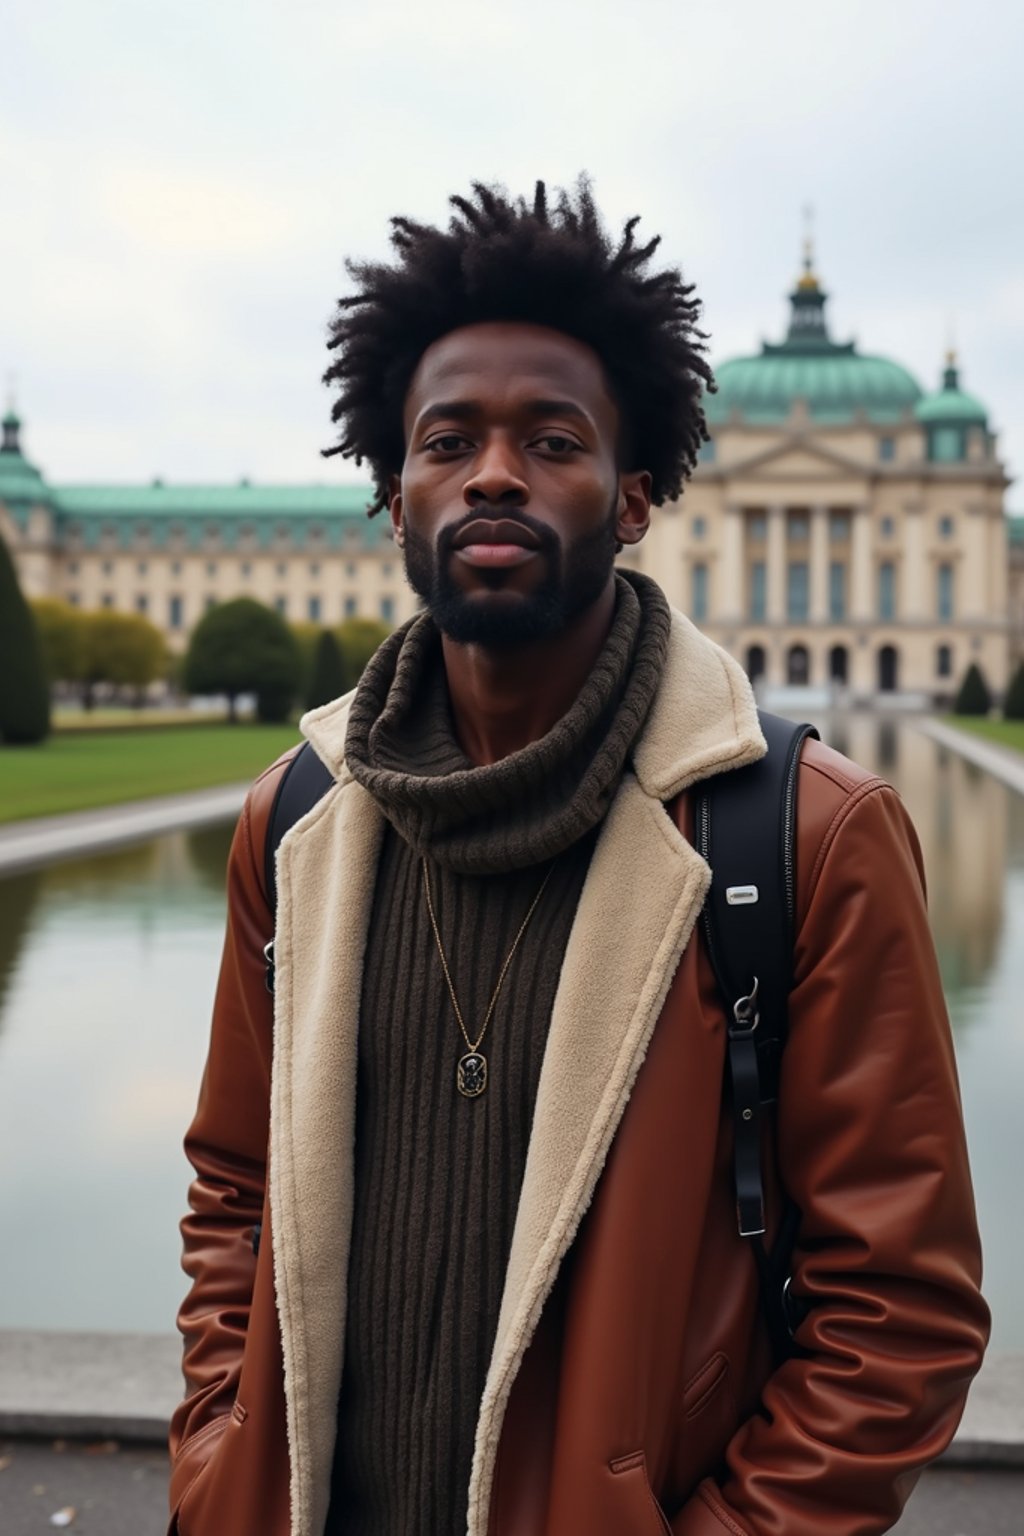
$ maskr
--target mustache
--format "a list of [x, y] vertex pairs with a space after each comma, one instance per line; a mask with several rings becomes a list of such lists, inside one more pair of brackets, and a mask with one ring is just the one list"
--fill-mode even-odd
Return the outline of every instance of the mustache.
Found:
[[548, 525], [526, 513], [521, 508], [498, 504], [481, 503], [470, 509], [455, 523], [442, 530], [437, 539], [437, 551], [443, 555], [450, 550], [454, 540], [467, 525], [480, 521], [504, 522], [516, 524], [533, 534], [541, 550], [551, 551], [558, 548], [558, 537]]

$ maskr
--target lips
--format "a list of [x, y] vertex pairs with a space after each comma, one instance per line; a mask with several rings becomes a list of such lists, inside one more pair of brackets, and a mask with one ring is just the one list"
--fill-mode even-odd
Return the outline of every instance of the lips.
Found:
[[480, 545], [506, 546], [513, 545], [525, 550], [536, 550], [539, 546], [539, 540], [533, 532], [517, 521], [507, 519], [497, 520], [478, 518], [465, 525], [454, 538], [452, 547], [458, 550]]

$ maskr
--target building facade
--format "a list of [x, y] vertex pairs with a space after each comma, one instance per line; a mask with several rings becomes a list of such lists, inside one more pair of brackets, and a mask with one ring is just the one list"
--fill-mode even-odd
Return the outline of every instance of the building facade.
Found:
[[940, 700], [952, 697], [969, 663], [977, 662], [991, 688], [1000, 693], [1006, 685], [1011, 653], [1010, 526], [1004, 512], [1005, 476], [984, 406], [961, 388], [955, 357], [949, 356], [939, 389], [927, 394], [902, 365], [832, 340], [825, 319], [826, 299], [808, 254], [791, 301], [789, 333], [780, 344], [765, 343], [760, 355], [723, 362], [716, 369], [718, 392], [706, 401], [712, 439], [682, 499], [662, 512], [634, 557], [637, 567], [657, 576], [676, 603], [745, 665], [749, 675], [772, 687], [813, 685], [854, 702], [888, 694]]
[[[969, 663], [976, 662], [997, 695], [1005, 688], [1012, 660], [1024, 654], [1024, 520], [1004, 516], [1005, 475], [984, 405], [962, 389], [956, 359], [949, 355], [939, 388], [927, 394], [902, 365], [831, 339], [826, 322], [826, 298], [808, 255], [793, 294], [788, 334], [782, 342], [717, 366], [718, 391], [706, 401], [712, 440], [681, 500], [657, 510], [647, 539], [620, 559], [658, 579], [670, 600], [741, 661], [752, 678], [770, 687], [811, 685], [849, 702], [891, 696], [943, 701], [952, 697]], [[291, 619], [331, 625], [353, 615], [398, 624], [417, 610], [385, 517], [367, 520], [368, 487], [304, 485], [49, 485], [22, 451], [20, 422], [12, 410], [4, 419], [0, 469], [0, 533], [12, 548], [27, 595], [56, 597], [87, 609], [106, 607], [147, 614], [177, 651], [207, 607], [245, 592]]]

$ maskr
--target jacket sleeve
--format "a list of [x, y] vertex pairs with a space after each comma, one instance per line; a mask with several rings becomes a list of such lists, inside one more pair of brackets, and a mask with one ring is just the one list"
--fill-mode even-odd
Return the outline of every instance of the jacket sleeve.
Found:
[[981, 1261], [951, 1037], [926, 910], [922, 858], [914, 829], [896, 792], [875, 779], [847, 798], [825, 839], [795, 954], [795, 979], [779, 1100], [778, 1156], [782, 1181], [803, 1213], [793, 1268], [792, 1293], [809, 1308], [796, 1337], [806, 1354], [789, 1360], [769, 1378], [757, 1414], [740, 1427], [727, 1448], [724, 1480], [703, 1482], [671, 1524], [677, 1536], [873, 1536], [895, 1523], [921, 1469], [951, 1441], [988, 1337], [989, 1314], [979, 1292]]
[[266, 827], [281, 764], [276, 764], [257, 781], [247, 797], [230, 849], [227, 876], [228, 915], [207, 1059], [196, 1113], [186, 1136], [185, 1151], [196, 1175], [189, 1189], [189, 1211], [181, 1225], [184, 1269], [193, 1282], [177, 1317], [184, 1340], [183, 1366], [185, 1394], [171, 1421], [172, 1505], [177, 1484], [190, 1480], [208, 1458], [230, 1414], [238, 1387], [256, 1270], [254, 1231], [264, 1215], [273, 1021], [272, 998], [266, 987], [263, 948], [273, 933], [273, 920], [264, 889], [262, 859]]

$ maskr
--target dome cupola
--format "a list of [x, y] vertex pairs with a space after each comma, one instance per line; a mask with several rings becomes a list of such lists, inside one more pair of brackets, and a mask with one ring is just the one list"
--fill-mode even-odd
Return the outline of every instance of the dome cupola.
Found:
[[915, 409], [916, 418], [925, 429], [928, 459], [937, 462], [957, 462], [966, 458], [970, 433], [979, 431], [987, 444], [989, 439], [987, 410], [978, 399], [961, 389], [956, 353], [951, 349], [947, 354], [940, 388], [922, 399]]
[[923, 391], [909, 371], [889, 359], [858, 353], [854, 342], [836, 342], [829, 334], [826, 315], [827, 296], [815, 270], [810, 240], [805, 242], [803, 269], [790, 296], [790, 324], [782, 343], [763, 343], [760, 355], [726, 360], [715, 369], [718, 392], [705, 398], [705, 408], [711, 428], [733, 421], [750, 425], [783, 425], [797, 401], [803, 402], [813, 423], [820, 425], [847, 424], [862, 416], [872, 423], [893, 424], [911, 414]]

